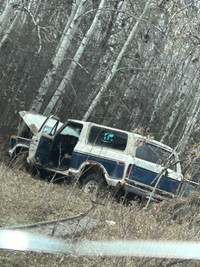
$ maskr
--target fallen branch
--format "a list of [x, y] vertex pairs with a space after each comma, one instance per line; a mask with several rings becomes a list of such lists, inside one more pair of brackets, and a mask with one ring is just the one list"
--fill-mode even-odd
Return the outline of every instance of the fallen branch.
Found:
[[[17, 229], [32, 228], [38, 226], [46, 225], [50, 224], [54, 224], [54, 223], [58, 222], [57, 218], [56, 220], [46, 221], [44, 221], [36, 223], [23, 225], [15, 226], [0, 228], [2, 231], [2, 229], [6, 230], [13, 229]], [[85, 216], [85, 213], [80, 213], [80, 214], [73, 216], [65, 218], [60, 219], [59, 222], [63, 222], [71, 220], [79, 219]]]

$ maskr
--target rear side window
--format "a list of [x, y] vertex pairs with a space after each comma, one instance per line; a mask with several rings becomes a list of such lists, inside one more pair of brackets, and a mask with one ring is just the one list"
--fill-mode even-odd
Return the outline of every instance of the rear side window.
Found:
[[136, 157], [150, 162], [155, 163], [162, 165], [166, 165], [169, 160], [169, 169], [176, 170], [176, 168], [175, 164], [171, 164], [173, 163], [175, 158], [170, 152], [158, 147], [151, 144], [145, 143], [141, 143], [136, 150]]
[[93, 144], [97, 144], [96, 145], [108, 147], [121, 150], [125, 150], [127, 142], [128, 135], [125, 133], [123, 133], [115, 131], [108, 129], [97, 127], [93, 126], [95, 127], [92, 127], [90, 132], [88, 141]]

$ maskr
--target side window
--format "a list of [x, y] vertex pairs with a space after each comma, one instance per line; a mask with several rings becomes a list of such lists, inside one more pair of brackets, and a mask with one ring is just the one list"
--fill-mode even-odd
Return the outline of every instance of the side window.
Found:
[[170, 152], [158, 147], [151, 144], [145, 143], [140, 143], [137, 148], [136, 151], [136, 157], [144, 160], [147, 161], [158, 164], [163, 165], [167, 164], [169, 161], [169, 169], [176, 170], [176, 165], [174, 164], [173, 163], [175, 159], [174, 155], [170, 155], [172, 154]]
[[69, 135], [79, 138], [80, 134], [82, 130], [83, 125], [80, 124], [70, 123], [68, 124], [67, 125], [63, 130], [62, 128], [62, 132], [61, 130], [60, 135]]
[[51, 132], [52, 127], [48, 126], [45, 126], [43, 130], [43, 133], [48, 134]]
[[42, 132], [51, 136], [55, 135], [56, 132], [58, 128], [59, 124], [59, 119], [52, 117], [50, 117], [46, 119], [40, 127], [38, 131], [38, 132], [42, 131]]
[[108, 147], [121, 150], [125, 150], [127, 142], [128, 135], [126, 133], [122, 133], [117, 131], [115, 131], [108, 129], [97, 127], [93, 126], [95, 127], [92, 127], [90, 132], [88, 141], [93, 144], [97, 144], [96, 145]]

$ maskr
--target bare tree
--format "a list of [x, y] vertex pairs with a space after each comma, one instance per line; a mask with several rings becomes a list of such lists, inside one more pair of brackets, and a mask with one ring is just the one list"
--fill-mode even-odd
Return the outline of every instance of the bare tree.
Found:
[[93, 111], [97, 104], [101, 98], [102, 94], [106, 91], [112, 79], [116, 73], [120, 62], [121, 62], [123, 56], [126, 51], [128, 46], [132, 40], [136, 32], [138, 27], [150, 5], [152, 2], [152, 0], [150, 0], [146, 2], [146, 3], [142, 13], [138, 19], [130, 32], [128, 37], [122, 48], [115, 61], [112, 68], [108, 74], [105, 81], [102, 85], [99, 91], [89, 107], [87, 111], [83, 117], [83, 120], [87, 120]]
[[10, 22], [11, 21], [13, 20], [11, 19], [14, 15], [15, 7], [19, 5], [21, 1], [19, 0], [17, 1], [7, 1], [6, 4], [5, 8], [1, 15], [0, 16], [0, 36], [2, 39], [5, 33], [6, 35], [8, 28], [9, 30]]
[[74, 9], [69, 20], [70, 23], [67, 23], [62, 35], [60, 45], [59, 43], [58, 48], [56, 54], [52, 60], [52, 66], [47, 72], [41, 84], [40, 85], [36, 98], [33, 103], [31, 109], [37, 112], [39, 112], [44, 100], [44, 98], [53, 79], [53, 75], [55, 75], [59, 67], [62, 63], [64, 60], [65, 55], [67, 50], [68, 49], [74, 34], [75, 33], [77, 29], [81, 19], [81, 15], [84, 13], [85, 7], [87, 0], [83, 0], [79, 1], [78, 6], [74, 5]]
[[1, 40], [0, 41], [0, 49], [1, 49], [4, 43], [7, 39], [9, 35], [13, 29], [17, 22], [20, 16], [20, 13], [18, 12], [13, 20], [11, 24], [8, 28], [8, 29], [4, 31], [4, 34]]
[[[164, 133], [161, 139], [161, 143], [162, 141], [163, 143], [167, 136], [169, 136], [171, 130], [177, 119], [180, 113], [180, 109], [182, 108], [182, 105], [185, 100], [186, 97], [185, 96], [189, 93], [188, 90], [188, 85], [194, 83], [196, 79], [194, 78], [197, 77], [199, 72], [195, 65], [191, 66], [188, 64], [192, 61], [190, 60], [189, 60], [185, 70], [184, 75], [182, 75], [182, 81], [180, 82], [179, 89], [179, 96], [177, 101], [174, 106], [173, 110], [170, 117], [169, 118], [168, 122], [164, 131]], [[198, 106], [198, 101], [195, 101], [195, 103], [197, 103], [192, 107], [194, 107], [193, 111], [191, 113], [196, 112], [196, 104], [197, 104]], [[198, 98], [199, 97], [195, 98], [198, 99]]]
[[100, 4], [92, 23], [90, 27], [82, 40], [80, 45], [65, 75], [57, 89], [51, 99], [46, 108], [44, 112], [44, 114], [49, 115], [52, 111], [56, 104], [59, 99], [64, 92], [67, 85], [72, 78], [74, 71], [77, 65], [81, 65], [79, 63], [79, 61], [85, 49], [87, 44], [95, 30], [97, 26], [99, 21], [99, 17], [103, 9], [105, 2], [105, 0], [101, 0]]

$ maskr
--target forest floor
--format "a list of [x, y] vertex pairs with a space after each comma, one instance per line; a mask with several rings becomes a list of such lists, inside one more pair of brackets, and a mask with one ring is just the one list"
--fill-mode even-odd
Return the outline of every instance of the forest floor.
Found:
[[[160, 203], [154, 203], [146, 210], [139, 204], [135, 202], [125, 205], [116, 201], [109, 192], [105, 193], [107, 197], [99, 198], [92, 200], [76, 185], [63, 180], [54, 184], [49, 181], [41, 178], [37, 175], [33, 175], [25, 171], [23, 167], [19, 163], [11, 165], [2, 160], [0, 164], [0, 227], [3, 229], [12, 226], [22, 225], [35, 223], [43, 221], [58, 220], [60, 217], [65, 218], [77, 215], [83, 213], [93, 220], [101, 222], [96, 228], [89, 228], [85, 227], [82, 231], [66, 240], [76, 242], [82, 240], [144, 240], [167, 240], [190, 241], [200, 241], [199, 225], [200, 219], [199, 209], [200, 205], [199, 191], [195, 193], [186, 199]], [[191, 261], [182, 261], [176, 260], [122, 257], [78, 257], [75, 255], [54, 255], [46, 253], [32, 252], [21, 252], [0, 250], [0, 266], [35, 266], [124, 266], [199, 266], [199, 262]], [[6, 158], [2, 151], [1, 159]]]

